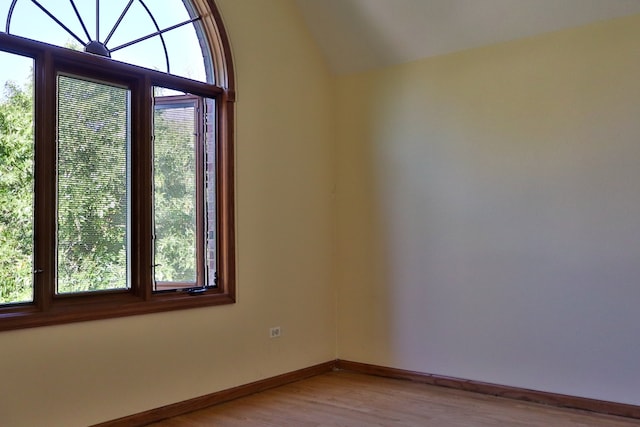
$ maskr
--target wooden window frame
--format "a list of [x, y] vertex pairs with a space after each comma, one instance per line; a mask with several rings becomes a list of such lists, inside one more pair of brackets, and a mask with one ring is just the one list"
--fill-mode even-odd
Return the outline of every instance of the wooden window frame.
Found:
[[[177, 289], [185, 289], [203, 286], [207, 277], [207, 255], [207, 242], [206, 235], [208, 231], [205, 221], [206, 212], [205, 199], [205, 176], [206, 172], [205, 157], [206, 132], [204, 119], [205, 107], [203, 98], [189, 94], [183, 95], [154, 96], [154, 108], [159, 105], [166, 106], [192, 104], [194, 109], [195, 144], [196, 182], [195, 206], [196, 218], [196, 230], [201, 230], [196, 236], [196, 282], [172, 281], [155, 281], [155, 291], [173, 291]], [[210, 281], [215, 282], [217, 278], [213, 277]]]
[[[32, 303], [0, 306], [0, 331], [144, 314], [234, 303], [236, 275], [234, 188], [234, 151], [233, 147], [235, 90], [229, 44], [218, 12], [212, 1], [195, 0], [193, 5], [201, 11], [206, 7], [208, 12], [202, 15], [215, 66], [216, 85], [204, 83], [111, 60], [107, 58], [54, 46], [0, 32], [0, 50], [34, 58], [34, 138], [35, 142], [34, 229], [34, 299]], [[56, 194], [55, 163], [50, 159], [56, 159], [56, 77], [58, 73], [126, 85], [131, 89], [132, 184], [131, 265], [131, 288], [126, 290], [89, 292], [78, 294], [56, 295]], [[154, 85], [215, 100], [216, 126], [215, 156], [216, 160], [216, 224], [217, 286], [194, 295], [187, 292], [153, 292], [153, 170], [152, 131], [153, 109], [152, 92]]]

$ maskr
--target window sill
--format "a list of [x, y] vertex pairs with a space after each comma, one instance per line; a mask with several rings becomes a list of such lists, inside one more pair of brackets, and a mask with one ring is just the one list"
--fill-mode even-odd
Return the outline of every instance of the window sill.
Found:
[[11, 330], [88, 321], [155, 313], [220, 305], [232, 304], [236, 301], [229, 293], [225, 293], [218, 290], [210, 290], [205, 293], [197, 295], [178, 293], [153, 295], [147, 300], [128, 294], [114, 294], [110, 295], [82, 296], [63, 298], [51, 305], [45, 312], [32, 305], [24, 305], [0, 308], [0, 331]]

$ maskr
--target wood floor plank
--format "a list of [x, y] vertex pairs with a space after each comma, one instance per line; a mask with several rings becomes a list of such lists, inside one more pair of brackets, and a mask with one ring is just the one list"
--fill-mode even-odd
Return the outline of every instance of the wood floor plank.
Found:
[[489, 427], [501, 426], [516, 427], [640, 427], [640, 420], [598, 414], [575, 410], [563, 409], [412, 382], [339, 371], [320, 375], [209, 408], [153, 424], [156, 427], [310, 427]]

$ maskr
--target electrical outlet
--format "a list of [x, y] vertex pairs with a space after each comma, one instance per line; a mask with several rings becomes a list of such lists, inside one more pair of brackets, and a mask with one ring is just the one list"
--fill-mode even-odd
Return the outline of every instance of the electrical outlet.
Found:
[[281, 329], [278, 325], [277, 327], [273, 327], [269, 329], [269, 337], [272, 338], [277, 338], [281, 336]]

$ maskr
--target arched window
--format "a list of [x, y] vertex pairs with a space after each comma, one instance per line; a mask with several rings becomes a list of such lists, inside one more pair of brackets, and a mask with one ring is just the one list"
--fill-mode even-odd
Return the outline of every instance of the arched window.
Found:
[[0, 7], [0, 19], [5, 19], [0, 38], [0, 83], [4, 90], [0, 97], [0, 330], [230, 303], [235, 300], [233, 125], [234, 80], [229, 46], [219, 13], [212, 0], [67, 0], [12, 0]]

